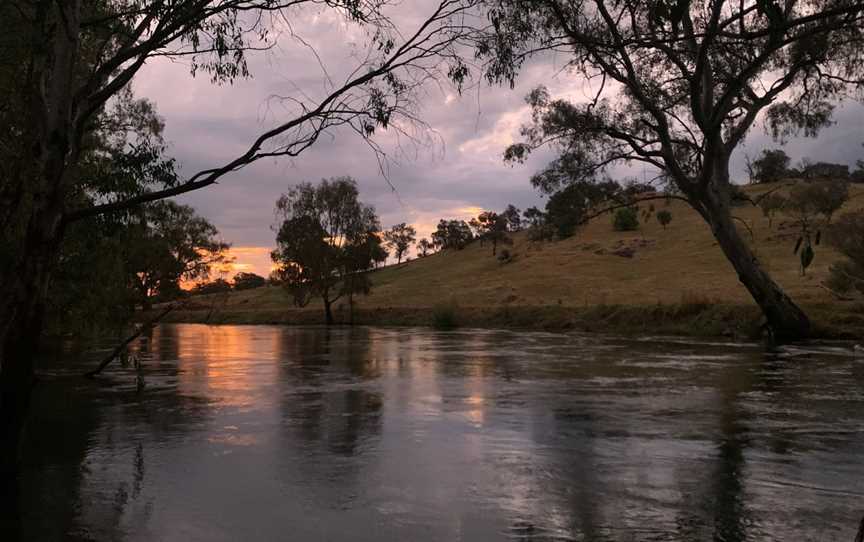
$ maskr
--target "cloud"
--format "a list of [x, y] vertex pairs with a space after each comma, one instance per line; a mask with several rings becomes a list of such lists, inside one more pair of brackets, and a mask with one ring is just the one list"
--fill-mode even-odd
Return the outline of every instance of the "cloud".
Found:
[[[416, 146], [390, 132], [380, 137], [388, 154], [388, 180], [382, 177], [375, 155], [355, 134], [342, 130], [322, 139], [295, 160], [264, 160], [224, 178], [218, 185], [180, 197], [215, 224], [225, 239], [243, 250], [256, 271], [264, 275], [270, 266], [263, 256], [274, 245], [273, 206], [279, 195], [298, 182], [348, 174], [358, 181], [362, 200], [375, 206], [385, 227], [402, 221], [415, 224], [421, 236], [427, 236], [440, 218], [462, 218], [480, 209], [499, 210], [512, 203], [521, 208], [542, 204], [541, 197], [530, 185], [529, 178], [554, 156], [551, 148], [535, 152], [524, 165], [510, 166], [502, 162], [504, 148], [518, 139], [519, 126], [530, 118], [523, 96], [540, 83], [547, 86], [553, 95], [584, 101], [592, 98], [597, 90], [595, 82], [587, 82], [561, 68], [561, 58], [533, 60], [526, 65], [514, 89], [479, 84], [461, 95], [445, 84], [428, 86], [421, 98], [421, 118], [429, 125], [425, 145]], [[286, 97], [323, 96], [332, 81], [342, 81], [357, 63], [357, 56], [362, 50], [366, 35], [322, 9], [301, 19], [294, 29], [302, 29], [304, 40], [319, 54], [317, 59], [306, 45], [292, 39], [285, 28], [278, 48], [249, 57], [254, 79], [238, 81], [232, 85], [214, 86], [205, 77], [190, 78], [187, 65], [160, 60], [149, 63], [135, 83], [136, 93], [153, 99], [166, 122], [166, 138], [186, 175], [227, 162], [244, 151], [259, 133], [297, 111]], [[849, 104], [837, 110], [837, 125], [817, 139], [794, 139], [785, 147], [790, 156], [849, 163], [863, 156], [864, 106]], [[754, 155], [763, 147], [774, 146], [760, 130], [754, 130], [733, 162], [734, 176], [741, 178], [744, 152]], [[421, 1], [403, 3], [395, 14], [400, 23], [416, 23], [428, 7]]]

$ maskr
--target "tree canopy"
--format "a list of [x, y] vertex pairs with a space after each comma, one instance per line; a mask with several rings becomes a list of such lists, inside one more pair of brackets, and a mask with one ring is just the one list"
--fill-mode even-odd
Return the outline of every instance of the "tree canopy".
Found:
[[301, 183], [279, 198], [276, 205], [276, 213], [280, 221], [277, 225], [277, 247], [272, 254], [273, 261], [279, 265], [279, 278], [292, 294], [297, 305], [305, 306], [312, 297], [320, 297], [324, 304], [327, 324], [334, 323], [331, 305], [343, 295], [368, 292], [368, 284], [347, 279], [372, 267], [375, 262], [387, 258], [380, 242], [380, 225], [374, 209], [360, 202], [356, 181], [349, 177], [324, 178], [318, 185]]
[[415, 227], [401, 223], [393, 226], [382, 234], [387, 247], [394, 253], [397, 258], [397, 264], [401, 262], [402, 258], [416, 239], [416, 232]]

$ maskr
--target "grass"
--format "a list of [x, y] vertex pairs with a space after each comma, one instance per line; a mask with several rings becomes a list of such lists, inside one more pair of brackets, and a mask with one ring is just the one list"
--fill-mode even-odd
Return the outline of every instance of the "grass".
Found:
[[[722, 253], [704, 221], [683, 202], [654, 202], [656, 211], [669, 210], [674, 218], [665, 230], [653, 216], [635, 232], [615, 232], [607, 215], [594, 220], [569, 239], [533, 245], [523, 233], [516, 234], [509, 250], [516, 256], [513, 262], [503, 266], [491, 253], [491, 247], [474, 243], [460, 251], [447, 251], [373, 272], [373, 294], [358, 300], [355, 321], [373, 324], [428, 325], [447, 324], [597, 330], [747, 336], [759, 327], [759, 312]], [[789, 295], [812, 315], [820, 333], [829, 336], [859, 336], [864, 328], [864, 313], [860, 304], [837, 301], [820, 286], [838, 255], [825, 244], [817, 248], [816, 258], [804, 277], [800, 275], [797, 257], [792, 252], [797, 235], [789, 218], [775, 217], [772, 229], [758, 209], [748, 205], [734, 209], [734, 214], [750, 228], [740, 227], [763, 264]], [[193, 305], [194, 310], [177, 312], [174, 320], [201, 321], [209, 314], [209, 321], [241, 323], [320, 323], [324, 310], [315, 302], [305, 309], [293, 309], [288, 296], [278, 287], [266, 287], [222, 295], [200, 296]], [[850, 201], [843, 211], [864, 207], [864, 186], [852, 185]], [[745, 188], [752, 197], [773, 187], [763, 185]], [[632, 258], [615, 254], [629, 252], [632, 248]]]

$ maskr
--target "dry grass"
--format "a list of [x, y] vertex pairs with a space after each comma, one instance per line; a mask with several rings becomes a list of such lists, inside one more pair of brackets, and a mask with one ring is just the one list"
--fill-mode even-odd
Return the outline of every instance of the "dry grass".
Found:
[[[447, 302], [459, 306], [462, 313], [482, 311], [497, 314], [522, 314], [515, 319], [521, 321], [532, 307], [544, 308], [546, 316], [554, 306], [578, 320], [598, 307], [623, 306], [648, 308], [673, 307], [679, 317], [697, 315], [717, 305], [746, 307], [749, 320], [754, 305], [702, 219], [683, 202], [656, 201], [655, 208], [669, 210], [674, 218], [665, 231], [653, 216], [638, 232], [615, 232], [609, 215], [596, 218], [571, 239], [539, 244], [530, 243], [523, 232], [514, 236], [514, 262], [502, 265], [491, 253], [491, 247], [475, 243], [460, 251], [447, 251], [373, 272], [373, 294], [357, 301], [362, 321], [380, 321], [381, 315], [428, 311]], [[779, 216], [771, 229], [759, 209], [748, 205], [736, 208], [734, 214], [750, 227], [740, 227], [765, 267], [797, 302], [812, 309], [832, 326], [839, 320], [861, 322], [860, 306], [836, 301], [820, 285], [838, 255], [826, 246], [817, 247], [817, 257], [805, 276], [800, 275], [797, 257], [792, 253], [796, 233], [789, 220]], [[202, 297], [202, 307], [212, 306], [220, 313], [234, 313], [232, 320], [250, 321], [290, 311], [290, 301], [280, 288], [270, 287], [222, 295]], [[864, 207], [864, 186], [854, 186], [846, 210]], [[631, 259], [613, 253], [624, 246], [636, 250]], [[759, 195], [771, 186], [747, 187], [751, 196]], [[303, 312], [321, 310], [315, 302]], [[650, 326], [650, 315], [641, 325]]]

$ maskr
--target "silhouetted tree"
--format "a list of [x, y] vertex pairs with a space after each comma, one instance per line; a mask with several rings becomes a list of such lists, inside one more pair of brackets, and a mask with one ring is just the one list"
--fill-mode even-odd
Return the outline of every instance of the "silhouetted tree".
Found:
[[497, 0], [489, 3], [490, 35], [478, 45], [478, 55], [489, 60], [487, 78], [512, 84], [525, 59], [538, 52], [554, 50], [557, 55], [568, 53], [567, 67], [598, 82], [598, 93], [581, 104], [553, 98], [545, 88], [536, 89], [526, 98], [533, 111], [532, 123], [523, 130], [525, 141], [509, 147], [504, 158], [523, 161], [534, 148], [557, 144], [560, 154], [536, 180], [549, 194], [568, 183], [591, 178], [617, 162], [641, 163], [669, 177], [684, 198], [709, 225], [736, 274], [763, 311], [776, 338], [799, 338], [810, 333], [810, 320], [769, 275], [737, 229], [731, 213], [730, 158], [758, 118], [764, 118], [773, 136], [778, 139], [802, 131], [811, 136], [830, 123], [833, 102], [861, 84], [864, 68], [859, 56], [864, 44], [864, 5], [858, 0], [816, 0], [778, 4], [770, 2], [742, 3], [729, 0], [703, 0], [669, 5], [651, 0], [586, 4], [580, 0]]
[[749, 175], [753, 183], [766, 183], [778, 181], [788, 177], [790, 160], [789, 156], [781, 149], [764, 149], [757, 159], [748, 164]]
[[494, 212], [489, 211], [485, 211], [474, 220], [476, 235], [481, 241], [489, 241], [492, 245], [492, 254], [494, 257], [497, 253], [497, 248], [498, 244], [512, 244], [512, 241], [507, 234], [509, 225], [507, 218]]
[[276, 205], [276, 212], [282, 223], [278, 225], [277, 246], [271, 257], [280, 267], [279, 277], [292, 296], [296, 305], [305, 306], [313, 296], [321, 297], [324, 305], [326, 324], [333, 324], [332, 304], [344, 295], [368, 290], [368, 286], [359, 284], [354, 280], [345, 280], [348, 275], [370, 268], [377, 252], [373, 244], [373, 237], [380, 250], [379, 224], [373, 208], [359, 203], [356, 182], [348, 176], [322, 180], [317, 186], [303, 182], [280, 197]]
[[383, 245], [380, 233], [377, 229], [377, 222], [370, 224], [374, 226], [345, 246], [344, 255], [344, 272], [341, 290], [348, 298], [350, 324], [354, 324], [354, 295], [368, 295], [371, 290], [372, 284], [368, 276], [368, 271], [387, 260], [388, 254]]
[[265, 286], [267, 283], [267, 279], [254, 273], [248, 272], [238, 272], [233, 278], [233, 286], [235, 290], [242, 290], [253, 289]]
[[436, 230], [431, 236], [433, 245], [437, 248], [442, 250], [447, 249], [454, 249], [461, 250], [470, 242], [474, 239], [471, 229], [465, 221], [459, 220], [449, 220], [440, 219]]
[[418, 251], [418, 255], [421, 257], [425, 257], [431, 253], [434, 249], [434, 244], [425, 238], [421, 238], [417, 245]]
[[522, 222], [520, 210], [510, 203], [505, 210], [500, 215], [502, 219], [506, 222], [508, 232], [517, 232], [522, 230]]
[[232, 288], [230, 283], [226, 280], [222, 278], [217, 278], [216, 280], [201, 282], [195, 285], [192, 290], [192, 294], [199, 295], [230, 292]]
[[153, 297], [168, 297], [179, 292], [179, 282], [206, 279], [215, 266], [227, 263], [228, 244], [217, 238], [218, 231], [209, 221], [197, 215], [191, 207], [167, 201], [162, 201], [143, 206], [139, 209], [131, 226], [132, 234], [127, 239], [132, 245], [127, 257], [132, 282], [138, 292], [140, 302], [145, 310], [149, 310]]
[[401, 263], [402, 258], [416, 239], [416, 232], [415, 228], [404, 223], [400, 223], [391, 227], [391, 228], [383, 233], [384, 240], [389, 248], [393, 251], [397, 258], [397, 264]]

